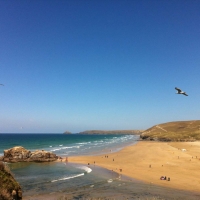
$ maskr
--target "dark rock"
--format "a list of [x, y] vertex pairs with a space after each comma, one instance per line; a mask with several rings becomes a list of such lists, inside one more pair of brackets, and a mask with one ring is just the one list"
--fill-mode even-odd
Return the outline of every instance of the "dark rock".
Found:
[[4, 150], [4, 156], [0, 158], [2, 161], [7, 162], [48, 162], [57, 160], [57, 158], [56, 154], [42, 150], [37, 150], [33, 152], [32, 152], [28, 150], [23, 147], [19, 146], [6, 150]]
[[0, 161], [3, 161], [4, 156], [0, 156]]
[[66, 131], [62, 134], [73, 134], [69, 131]]
[[21, 187], [17, 181], [16, 181], [11, 173], [9, 168], [5, 163], [1, 162], [0, 163], [0, 199], [3, 200], [22, 200], [22, 191]]

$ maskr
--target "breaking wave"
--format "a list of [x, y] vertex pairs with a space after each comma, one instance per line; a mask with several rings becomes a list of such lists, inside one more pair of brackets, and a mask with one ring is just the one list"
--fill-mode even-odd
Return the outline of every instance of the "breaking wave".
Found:
[[83, 176], [87, 173], [89, 173], [93, 170], [92, 169], [86, 166], [80, 166], [82, 167], [78, 167], [76, 168], [81, 169], [85, 171], [85, 173], [82, 173], [70, 176], [61, 178], [59, 179], [52, 180], [51, 182], [54, 182], [66, 180], [76, 178], [82, 176]]

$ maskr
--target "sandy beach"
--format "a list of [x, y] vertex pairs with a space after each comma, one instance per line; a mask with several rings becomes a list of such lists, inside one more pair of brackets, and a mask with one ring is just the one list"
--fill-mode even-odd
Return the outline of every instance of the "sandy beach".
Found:
[[[136, 144], [125, 148], [118, 152], [105, 155], [93, 156], [87, 156], [69, 157], [69, 162], [82, 163], [88, 165], [97, 165], [119, 173], [139, 180], [144, 181], [144, 183], [149, 183], [153, 185], [162, 186], [187, 191], [200, 192], [200, 170], [200, 142], [157, 142], [141, 141]], [[162, 176], [170, 177], [170, 181], [164, 180], [160, 180], [161, 175]]]
[[[35, 195], [23, 197], [26, 200], [47, 200], [67, 199], [94, 200], [98, 199], [117, 200], [131, 199], [150, 200], [160, 199], [165, 200], [172, 200], [170, 199], [179, 200], [196, 200], [200, 199], [200, 179], [199, 181], [200, 173], [200, 142], [157, 142], [141, 141], [136, 144], [125, 148], [120, 151], [113, 153], [110, 149], [110, 153], [105, 155], [68, 157], [68, 162], [79, 163], [89, 166], [94, 171], [95, 170], [99, 171], [98, 166], [108, 169], [111, 173], [115, 174], [113, 177], [113, 182], [110, 183], [106, 180], [102, 182], [94, 183], [94, 185], [86, 185], [82, 187], [70, 188], [66, 187], [66, 189], [48, 194]], [[169, 180], [160, 180], [161, 175], [171, 179]], [[63, 158], [62, 162], [66, 161]], [[120, 176], [120, 179], [116, 178]]]

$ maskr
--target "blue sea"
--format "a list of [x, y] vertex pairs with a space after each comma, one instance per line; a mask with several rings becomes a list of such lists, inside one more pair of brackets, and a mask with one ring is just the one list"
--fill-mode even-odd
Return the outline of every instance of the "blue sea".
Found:
[[[56, 162], [46, 163], [16, 163], [8, 164], [17, 181], [19, 182], [23, 189], [23, 195], [28, 196], [26, 195], [43, 194], [53, 192], [71, 190], [74, 188], [96, 185], [106, 181], [117, 177], [116, 173], [106, 170], [96, 166], [89, 166], [80, 164]], [[33, 151], [39, 149], [50, 151], [60, 156], [64, 157], [86, 155], [96, 155], [119, 151], [122, 148], [136, 143], [139, 138], [139, 135], [91, 135], [69, 134], [0, 134], [0, 156], [2, 156], [4, 150], [17, 146], [22, 146], [27, 149]]]
[[0, 134], [0, 156], [3, 155], [3, 150], [11, 148], [15, 146], [22, 146], [27, 149], [32, 151], [34, 150], [41, 149], [53, 152], [57, 155], [64, 156], [73, 156], [97, 154], [101, 154], [112, 151], [117, 151], [126, 146], [133, 144], [138, 140], [139, 136], [137, 135], [92, 135], [70, 134]]

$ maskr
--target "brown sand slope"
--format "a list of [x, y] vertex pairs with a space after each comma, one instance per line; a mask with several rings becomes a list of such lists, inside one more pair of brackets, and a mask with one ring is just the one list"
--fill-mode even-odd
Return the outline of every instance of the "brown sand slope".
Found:
[[156, 140], [163, 141], [191, 141], [200, 140], [200, 120], [194, 120], [192, 121], [184, 121], [170, 122], [156, 125], [146, 130], [141, 134], [141, 138], [145, 140], [153, 140], [158, 141]]
[[[176, 142], [171, 143], [161, 142], [156, 142], [140, 141], [136, 145], [130, 146], [125, 148], [119, 152], [108, 154], [108, 158], [104, 155], [96, 156], [92, 156], [70, 157], [68, 162], [74, 162], [88, 164], [95, 164], [106, 168], [118, 172], [122, 169], [122, 174], [150, 183], [163, 186], [179, 189], [194, 191], [200, 191], [200, 159], [200, 142], [184, 142], [180, 143]], [[171, 180], [169, 181], [160, 180], [160, 176], [165, 176], [170, 177]]]

